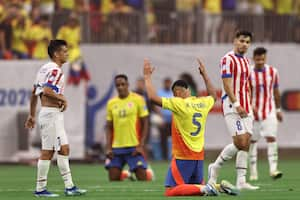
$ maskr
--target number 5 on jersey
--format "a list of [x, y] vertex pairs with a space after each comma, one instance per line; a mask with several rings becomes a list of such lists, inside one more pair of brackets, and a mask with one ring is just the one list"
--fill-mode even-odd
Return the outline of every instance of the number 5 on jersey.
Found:
[[194, 132], [191, 132], [192, 137], [193, 136], [196, 136], [200, 133], [201, 129], [201, 124], [198, 120], [197, 122], [197, 118], [202, 117], [201, 113], [194, 113], [193, 117], [192, 122], [197, 128], [198, 129]]

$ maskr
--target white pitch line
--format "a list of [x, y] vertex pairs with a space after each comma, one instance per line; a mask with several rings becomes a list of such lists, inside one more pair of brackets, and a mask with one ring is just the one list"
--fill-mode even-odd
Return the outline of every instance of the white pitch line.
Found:
[[[89, 191], [96, 192], [110, 191], [111, 189], [115, 189], [115, 187], [108, 189], [109, 188], [104, 188], [100, 186], [91, 186], [87, 187], [83, 187]], [[9, 188], [7, 189], [0, 189], [0, 193], [9, 192], [33, 192], [34, 190], [33, 188], [29, 189], [28, 188], [24, 189], [17, 189]], [[135, 191], [137, 190], [129, 187], [118, 187], [119, 191], [124, 191], [124, 192], [128, 191], [129, 188], [130, 190], [131, 191]], [[148, 192], [153, 192], [162, 191], [158, 189], [156, 189], [145, 189], [141, 191]], [[50, 191], [55, 192], [62, 192], [65, 190], [61, 189], [49, 189]]]
[[[109, 191], [115, 189], [115, 187], [113, 188], [104, 188], [100, 186], [91, 186], [87, 187], [83, 187], [89, 191], [94, 192], [98, 192]], [[34, 190], [33, 188], [29, 189], [28, 188], [24, 189], [17, 189], [9, 188], [7, 189], [0, 189], [0, 193], [5, 192], [33, 192]], [[272, 188], [274, 189], [258, 189], [257, 192], [280, 192], [289, 191], [288, 187], [284, 189], [280, 188], [276, 189]], [[119, 187], [117, 188], [122, 189], [118, 191], [128, 191], [129, 188], [130, 190], [131, 191], [136, 191], [136, 188], [124, 187]], [[158, 192], [164, 190], [162, 189], [144, 189], [141, 191], [148, 192]], [[65, 190], [61, 189], [50, 189], [50, 191], [57, 192], [62, 192]], [[294, 191], [298, 191], [300, 190], [294, 189], [291, 190]]]

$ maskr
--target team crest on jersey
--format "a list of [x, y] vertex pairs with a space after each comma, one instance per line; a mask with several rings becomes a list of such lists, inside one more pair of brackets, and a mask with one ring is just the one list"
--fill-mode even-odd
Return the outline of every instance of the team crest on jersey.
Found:
[[133, 107], [133, 103], [131, 102], [129, 102], [128, 105], [129, 108], [132, 108]]
[[58, 71], [59, 70], [54, 69], [51, 73], [49, 78], [48, 79], [48, 83], [50, 83], [54, 82], [55, 79], [57, 75]]

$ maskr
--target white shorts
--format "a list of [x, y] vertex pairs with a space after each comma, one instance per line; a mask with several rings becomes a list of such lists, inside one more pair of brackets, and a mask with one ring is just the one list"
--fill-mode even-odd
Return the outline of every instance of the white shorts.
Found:
[[42, 107], [39, 113], [39, 126], [41, 133], [42, 150], [52, 150], [59, 151], [61, 147], [61, 145], [65, 145], [69, 143], [67, 139], [66, 134], [64, 127], [64, 119], [63, 114], [58, 108], [50, 107]]
[[275, 137], [277, 136], [278, 122], [276, 116], [276, 114], [270, 114], [265, 120], [259, 121], [254, 121], [253, 130], [252, 140], [255, 141], [259, 140], [261, 136], [264, 137]]
[[237, 113], [230, 113], [225, 115], [225, 119], [227, 127], [232, 136], [242, 135], [243, 134], [248, 133], [252, 134], [253, 132], [253, 119], [252, 115], [249, 115], [249, 116], [245, 118], [241, 118]]

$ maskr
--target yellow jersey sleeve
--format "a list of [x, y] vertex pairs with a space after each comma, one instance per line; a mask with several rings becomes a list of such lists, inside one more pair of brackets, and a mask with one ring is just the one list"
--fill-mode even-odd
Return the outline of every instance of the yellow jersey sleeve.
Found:
[[178, 97], [174, 97], [170, 98], [162, 97], [162, 108], [167, 109], [173, 112], [174, 113], [178, 113], [183, 112], [184, 114], [185, 110], [185, 106], [184, 106], [185, 104], [184, 99]]
[[107, 104], [106, 111], [107, 112], [106, 116], [106, 120], [108, 121], [112, 121], [113, 119], [112, 111], [111, 107], [111, 103], [109, 102], [111, 102], [110, 100]]
[[143, 97], [139, 96], [137, 96], [138, 110], [138, 115], [140, 118], [145, 117], [149, 115], [149, 112], [145, 101]]
[[61, 27], [58, 32], [56, 36], [56, 39], [65, 39], [65, 28], [63, 27]]
[[202, 102], [207, 106], [208, 112], [211, 110], [214, 105], [215, 101], [213, 97], [211, 96], [207, 96], [205, 97], [201, 97]]

